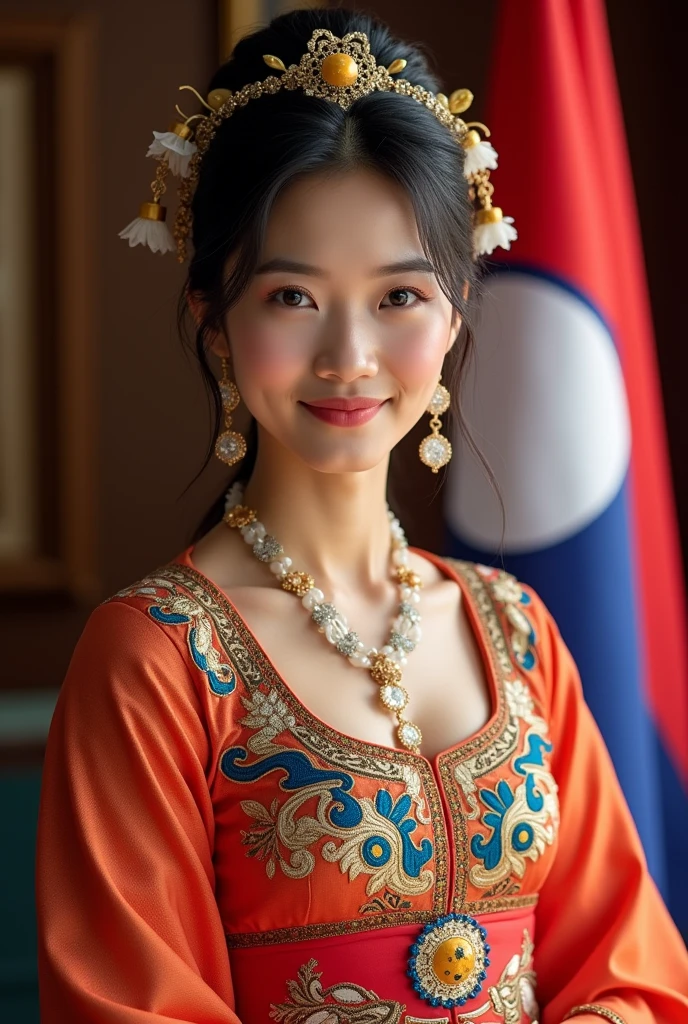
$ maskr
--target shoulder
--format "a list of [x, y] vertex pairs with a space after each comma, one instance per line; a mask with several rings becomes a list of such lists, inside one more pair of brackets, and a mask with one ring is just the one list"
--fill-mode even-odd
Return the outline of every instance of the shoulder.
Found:
[[443, 561], [450, 565], [467, 583], [479, 600], [489, 604], [498, 616], [509, 650], [510, 656], [516, 667], [527, 672], [550, 676], [555, 669], [557, 660], [564, 654], [570, 657], [555, 620], [545, 601], [533, 586], [504, 569], [476, 562], [443, 556]]
[[210, 597], [196, 579], [193, 569], [173, 560], [110, 596], [91, 612], [74, 650], [59, 694], [60, 713], [72, 716], [81, 723], [103, 719], [128, 723], [126, 729], [143, 727], [147, 721], [184, 723], [184, 728], [200, 740], [214, 714], [224, 714], [225, 699], [235, 692], [238, 678], [233, 659], [229, 658], [219, 637]]
[[92, 615], [94, 630], [98, 619], [98, 631], [106, 636], [106, 643], [110, 656], [120, 662], [127, 656], [145, 666], [165, 665], [175, 669], [177, 677], [186, 676], [205, 701], [214, 702], [217, 697], [228, 697], [236, 688], [239, 671], [242, 675], [253, 670], [227, 616], [226, 602], [222, 601], [220, 591], [204, 576], [180, 556], [109, 597]]
[[126, 677], [130, 680], [161, 672], [175, 678], [187, 674], [191, 666], [186, 638], [176, 634], [180, 625], [191, 622], [197, 605], [184, 586], [184, 567], [170, 562], [108, 597], [90, 613], [76, 646], [70, 665], [71, 674], [86, 671], [101, 677]]
[[167, 744], [178, 750], [195, 750], [201, 759], [205, 757], [212, 729], [203, 677], [190, 652], [187, 634], [175, 636], [173, 622], [187, 622], [181, 607], [172, 599], [166, 567], [111, 596], [92, 611], [75, 647], [60, 690], [51, 727], [52, 743], [66, 743], [71, 751], [92, 750], [106, 758], [109, 751], [131, 747], [134, 735], [135, 757], [151, 744], [154, 757]]

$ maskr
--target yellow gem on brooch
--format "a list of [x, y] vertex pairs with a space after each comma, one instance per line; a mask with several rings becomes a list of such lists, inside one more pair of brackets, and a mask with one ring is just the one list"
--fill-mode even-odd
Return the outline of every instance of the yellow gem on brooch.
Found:
[[382, 686], [386, 684], [398, 684], [402, 678], [402, 674], [400, 666], [386, 655], [379, 652], [371, 656], [371, 676], [378, 685]]
[[475, 918], [464, 914], [450, 913], [426, 925], [410, 948], [409, 968], [408, 973], [413, 987], [420, 997], [434, 1006], [441, 1005], [446, 1008], [461, 1006], [478, 995], [482, 989], [490, 962], [488, 955], [491, 946], [486, 942], [487, 930]]
[[242, 527], [248, 525], [256, 520], [257, 516], [255, 510], [251, 509], [246, 506], [240, 505], [235, 505], [226, 512], [223, 518], [225, 523], [231, 527]]
[[433, 957], [432, 968], [438, 981], [448, 985], [464, 982], [475, 968], [476, 956], [474, 948], [468, 938], [460, 936], [446, 939], [437, 947]]
[[411, 587], [422, 587], [422, 581], [420, 576], [412, 570], [405, 566], [400, 566], [396, 568], [395, 574], [397, 581], [402, 584]]
[[354, 59], [348, 54], [339, 52], [328, 55], [323, 61], [320, 70], [322, 78], [330, 85], [340, 87], [346, 87], [354, 84], [358, 76], [358, 66]]
[[280, 580], [282, 586], [286, 591], [294, 593], [303, 598], [310, 589], [314, 587], [314, 578], [309, 574], [302, 571], [287, 572]]

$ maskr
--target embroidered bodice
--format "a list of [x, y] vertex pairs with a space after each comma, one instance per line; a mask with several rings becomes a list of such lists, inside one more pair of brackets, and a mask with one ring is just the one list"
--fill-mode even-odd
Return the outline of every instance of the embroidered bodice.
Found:
[[[109, 758], [115, 728], [115, 767], [135, 749], [133, 766], [107, 785], [103, 830], [116, 800], [126, 801], [136, 788], [130, 823], [142, 822], [142, 844], [153, 838], [152, 852], [135, 855], [133, 879], [124, 882], [124, 903], [157, 902], [183, 923], [157, 931], [139, 947], [143, 956], [165, 943], [175, 951], [159, 961], [173, 971], [177, 956], [202, 979], [208, 1008], [226, 1005], [225, 1016], [167, 1016], [163, 1019], [256, 1023], [272, 1019], [301, 1024], [478, 1020], [478, 1024], [559, 1024], [566, 1013], [648, 1024], [651, 1016], [625, 1014], [623, 968], [642, 924], [618, 904], [623, 891], [604, 858], [640, 865], [643, 853], [597, 729], [585, 705], [573, 662], [538, 594], [501, 570], [421, 552], [457, 582], [489, 676], [492, 714], [482, 730], [428, 761], [424, 756], [347, 737], [311, 714], [283, 680], [230, 600], [192, 566], [191, 551], [113, 596], [93, 615], [126, 652], [114, 692], [96, 680], [93, 704], [122, 700], [120, 729], [109, 723], [92, 756]], [[688, 974], [677, 934], [644, 869], [633, 881], [644, 915], [649, 913], [670, 953], [666, 988]], [[57, 722], [76, 715], [81, 683], [66, 689]], [[85, 645], [69, 670], [77, 680], [97, 655]], [[60, 802], [49, 788], [43, 815]], [[57, 756], [57, 724], [48, 763]], [[143, 763], [139, 755], [150, 745], [155, 753]], [[148, 899], [136, 888], [146, 879]], [[617, 944], [618, 965], [607, 950]]]

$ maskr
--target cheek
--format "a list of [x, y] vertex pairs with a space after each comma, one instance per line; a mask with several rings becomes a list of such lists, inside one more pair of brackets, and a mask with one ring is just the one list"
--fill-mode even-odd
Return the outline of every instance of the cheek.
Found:
[[448, 325], [438, 320], [418, 326], [411, 326], [399, 331], [387, 350], [387, 363], [390, 371], [408, 392], [427, 390], [428, 383], [441, 372], [442, 361], [445, 355], [448, 338]]
[[303, 375], [305, 354], [303, 344], [275, 326], [254, 325], [235, 330], [230, 336], [233, 340], [233, 351], [238, 387], [242, 390], [242, 384], [251, 391], [273, 390], [278, 389], [283, 390]]

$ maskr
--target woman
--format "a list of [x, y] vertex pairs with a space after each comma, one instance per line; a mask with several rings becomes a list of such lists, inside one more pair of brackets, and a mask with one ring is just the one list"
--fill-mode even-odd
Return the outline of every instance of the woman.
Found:
[[[240, 472], [185, 552], [101, 605], [87, 622], [60, 694], [47, 745], [38, 837], [39, 965], [43, 1023], [181, 1021], [207, 1024], [468, 1021], [491, 1024], [685, 1021], [688, 1017], [688, 957], [653, 882], [603, 741], [585, 704], [576, 667], [538, 594], [505, 573], [410, 547], [386, 500], [390, 451], [427, 410], [436, 418], [419, 456], [434, 471], [451, 456], [438, 420], [458, 386], [472, 342], [468, 308], [476, 293], [476, 255], [510, 243], [516, 232], [490, 205], [490, 149], [456, 119], [471, 99], [458, 91], [446, 103], [369, 87], [378, 67], [434, 94], [440, 90], [418, 49], [397, 42], [372, 18], [344, 10], [294, 11], [241, 41], [214, 79], [204, 108], [216, 113], [243, 86], [316, 66], [310, 89], [272, 86], [224, 116], [199, 118], [193, 149], [190, 120], [159, 141], [155, 197], [123, 237], [169, 249], [159, 202], [174, 151], [181, 182], [176, 241], [182, 256], [193, 213], [193, 248], [185, 297], [196, 321], [199, 366], [228, 417], [215, 451]], [[247, 440], [231, 427], [239, 395], [254, 418]], [[209, 364], [210, 351], [224, 362], [220, 392]]]

